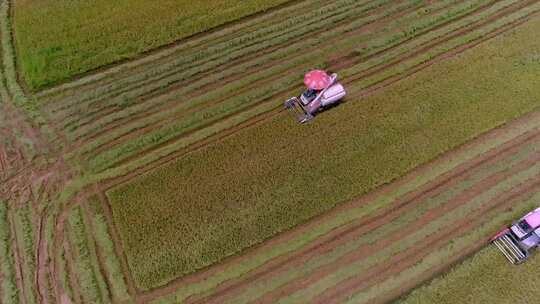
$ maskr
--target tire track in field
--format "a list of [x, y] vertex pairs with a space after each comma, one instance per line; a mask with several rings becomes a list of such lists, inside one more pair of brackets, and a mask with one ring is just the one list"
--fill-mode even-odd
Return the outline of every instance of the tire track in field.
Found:
[[[446, 203], [419, 216], [413, 223], [402, 229], [383, 236], [379, 242], [362, 246], [358, 249], [348, 253], [331, 263], [324, 265], [302, 277], [293, 280], [280, 287], [275, 289], [261, 297], [260, 302], [265, 303], [271, 303], [284, 296], [305, 288], [337, 270], [344, 264], [348, 265], [357, 262], [373, 255], [387, 247], [399, 241], [423, 227], [428, 223], [459, 207], [463, 206], [484, 192], [491, 189], [507, 178], [524, 170], [540, 160], [540, 153], [536, 153], [533, 157], [521, 162], [513, 168], [496, 173], [482, 180], [450, 200]], [[364, 235], [392, 221], [408, 211], [412, 211], [416, 207], [424, 202], [427, 197], [423, 196], [413, 200], [408, 209], [401, 210], [398, 202], [398, 208], [369, 217], [378, 223], [374, 227], [365, 227], [361, 233], [354, 235], [352, 239], [360, 238]], [[227, 300], [227, 293], [215, 295], [192, 303], [222, 303]], [[238, 289], [238, 294], [244, 288], [253, 284], [254, 280], [248, 277]], [[310, 260], [305, 260], [300, 263], [292, 265], [284, 265], [283, 271], [301, 266]], [[324, 252], [309, 252], [304, 254], [317, 256], [324, 255]], [[269, 280], [274, 276], [279, 276], [280, 271], [273, 270], [270, 274]], [[328, 251], [340, 245], [329, 243]], [[358, 227], [364, 228], [361, 222]], [[350, 240], [344, 240], [344, 244]]]
[[[363, 197], [358, 201], [345, 204], [326, 214], [320, 216], [305, 224], [300, 226], [248, 251], [240, 256], [227, 259], [221, 264], [212, 266], [208, 269], [179, 279], [162, 288], [142, 294], [140, 299], [144, 302], [154, 299], [162, 295], [172, 293], [179, 287], [202, 281], [225, 270], [231, 265], [238, 264], [256, 254], [294, 237], [299, 235], [332, 218], [341, 213], [346, 213], [347, 209], [363, 205], [411, 180], [421, 172], [425, 172], [435, 164], [451, 157], [460, 151], [469, 150], [479, 143], [504, 134], [508, 130], [540, 118], [540, 112], [522, 118], [503, 128], [499, 128], [483, 135], [474, 141], [465, 145], [458, 150], [449, 152], [445, 156], [418, 168], [404, 178]], [[487, 153], [477, 156], [440, 176], [419, 188], [407, 194], [403, 199], [413, 199], [429, 193], [435, 193], [436, 189], [453, 180], [458, 179], [474, 168], [486, 163], [515, 148], [538, 136], [540, 130], [536, 128], [532, 131], [524, 133], [511, 140], [492, 149]], [[338, 228], [289, 254], [283, 254], [269, 261], [245, 275], [263, 274], [272, 272], [276, 268], [292, 259], [296, 259], [296, 255], [307, 254], [334, 238], [339, 237], [340, 233], [346, 232], [346, 228]], [[236, 278], [221, 284], [219, 288], [239, 287], [234, 285], [242, 282], [242, 278]], [[380, 214], [385, 214], [382, 210]]]
[[45, 239], [44, 232], [44, 223], [47, 217], [43, 214], [36, 213], [39, 217], [38, 229], [36, 233], [37, 239], [36, 237], [35, 245], [36, 269], [34, 281], [34, 285], [36, 286], [36, 291], [39, 304], [40, 303], [48, 304], [49, 302], [48, 275], [50, 275], [48, 272], [48, 266], [47, 264], [49, 259], [47, 247], [47, 243]]
[[[195, 144], [188, 145], [188, 147], [180, 149], [165, 156], [156, 159], [136, 169], [129, 173], [119, 175], [102, 182], [107, 190], [114, 186], [127, 181], [141, 174], [151, 171], [155, 168], [175, 159], [181, 156], [203, 148], [208, 145], [224, 139], [246, 128], [252, 127], [266, 121], [272, 119], [285, 112], [280, 106], [276, 106], [276, 109], [256, 116], [238, 125], [221, 131], [217, 134], [209, 136], [204, 140]], [[481, 43], [491, 39], [517, 27], [530, 19], [538, 15], [538, 10], [532, 13], [497, 29], [489, 34], [440, 54], [429, 60], [419, 64], [404, 73], [400, 73], [369, 86], [355, 94], [351, 94], [349, 98], [367, 97], [390, 85], [408, 77], [429, 67], [434, 64], [451, 58], [468, 50]], [[129, 161], [145, 156], [162, 148], [186, 136], [187, 135], [180, 135], [164, 143], [147, 149], [146, 152], [129, 157]], [[117, 162], [116, 169], [126, 164], [128, 161]], [[210, 124], [211, 126], [221, 122], [221, 120]], [[190, 134], [198, 131], [191, 131]]]

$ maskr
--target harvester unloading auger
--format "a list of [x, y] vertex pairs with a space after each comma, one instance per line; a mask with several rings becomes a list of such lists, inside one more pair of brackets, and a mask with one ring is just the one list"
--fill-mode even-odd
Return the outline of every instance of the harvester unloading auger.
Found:
[[313, 70], [305, 75], [304, 80], [307, 90], [298, 97], [293, 97], [287, 100], [284, 104], [286, 108], [298, 114], [298, 123], [304, 123], [311, 120], [318, 111], [335, 104], [343, 98], [347, 94], [344, 88], [337, 80], [337, 74], [328, 75], [326, 72], [319, 70]]
[[540, 208], [538, 208], [524, 216], [509, 227], [504, 229], [494, 236], [491, 241], [504, 255], [510, 262], [517, 265], [527, 260], [533, 249], [539, 247], [540, 243]]

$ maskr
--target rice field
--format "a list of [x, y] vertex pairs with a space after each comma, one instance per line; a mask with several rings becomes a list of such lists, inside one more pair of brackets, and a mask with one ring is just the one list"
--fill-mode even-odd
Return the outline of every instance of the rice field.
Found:
[[[422, 163], [470, 139], [484, 130], [495, 127], [506, 120], [537, 108], [539, 104], [531, 94], [536, 73], [532, 71], [527, 77], [522, 70], [516, 70], [514, 62], [530, 56], [522, 52], [525, 39], [503, 49], [511, 54], [522, 53], [512, 60], [502, 59], [512, 57], [496, 51], [508, 40], [500, 39], [461, 56], [454, 62], [441, 64], [380, 93], [361, 99], [353, 100], [319, 117], [316, 122], [304, 128], [295, 128], [293, 119], [285, 115], [206, 149], [191, 153], [171, 164], [141, 176], [108, 192], [114, 217], [125, 245], [130, 268], [139, 287], [146, 289], [161, 285], [176, 277], [203, 268], [308, 220], [396, 178]], [[525, 102], [508, 104], [510, 97]], [[347, 122], [328, 130], [335, 121]], [[311, 181], [318, 181], [316, 186], [308, 187]], [[418, 100], [422, 100], [422, 107], [418, 107]], [[538, 49], [538, 45], [526, 49]]]
[[[540, 22], [539, 1], [495, 0], [417, 0], [257, 1], [229, 2], [231, 10], [215, 10], [202, 2], [164, 1], [158, 6], [147, 1], [132, 1], [130, 11], [120, 10], [128, 2], [84, 2], [0, 0], [0, 165], [0, 294], [2, 302], [17, 303], [383, 303], [397, 299], [484, 247], [492, 233], [537, 205], [540, 194], [540, 126], [537, 76], [540, 69], [540, 43], [536, 38]], [[342, 104], [321, 114], [309, 125], [298, 126], [282, 108], [282, 102], [302, 89], [302, 74], [315, 67], [338, 72], [349, 94]], [[451, 276], [494, 260], [493, 272], [511, 273], [486, 249], [441, 279], [444, 285], [454, 282]], [[437, 280], [400, 301], [452, 301], [451, 295], [438, 292]], [[151, 52], [140, 53], [178, 39], [182, 40]], [[201, 11], [215, 11], [199, 23]], [[191, 10], [178, 11], [180, 2]], [[479, 275], [478, 284], [489, 284]], [[139, 40], [128, 38], [140, 32]]]
[[14, 2], [14, 29], [17, 33], [15, 43], [23, 76], [30, 89], [35, 90], [42, 89], [66, 80], [82, 73], [97, 69], [104, 65], [140, 56], [140, 54], [176, 41], [259, 12], [265, 11], [279, 5], [285, 4], [288, 0], [200, 1], [172, 0], [160, 1], [125, 0], [112, 2], [103, 0], [89, 2], [81, 1], [41, 1], [21, 0]]

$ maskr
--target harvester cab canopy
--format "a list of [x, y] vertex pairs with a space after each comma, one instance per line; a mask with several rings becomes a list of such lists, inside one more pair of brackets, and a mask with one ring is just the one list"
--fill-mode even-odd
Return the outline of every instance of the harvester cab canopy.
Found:
[[305, 74], [304, 79], [304, 83], [307, 89], [298, 97], [293, 97], [287, 100], [284, 104], [286, 108], [291, 110], [300, 115], [297, 120], [301, 123], [303, 123], [313, 119], [315, 114], [322, 109], [336, 103], [342, 99], [346, 94], [344, 87], [339, 83], [337, 81], [337, 74], [328, 75], [325, 71], [319, 70], [313, 70]]
[[517, 221], [514, 224], [500, 232], [492, 238], [492, 242], [504, 255], [512, 264], [519, 264], [527, 260], [532, 249], [540, 247], [540, 208], [537, 209], [527, 214]]
[[319, 91], [314, 89], [307, 89], [301, 96], [301, 100], [304, 105], [308, 105], [310, 103], [316, 98]]

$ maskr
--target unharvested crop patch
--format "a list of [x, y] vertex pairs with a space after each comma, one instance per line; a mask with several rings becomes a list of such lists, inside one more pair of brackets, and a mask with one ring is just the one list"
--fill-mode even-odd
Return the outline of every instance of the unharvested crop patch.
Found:
[[244, 131], [229, 139], [188, 155], [169, 165], [136, 179], [109, 192], [115, 222], [123, 239], [130, 268], [139, 287], [149, 289], [214, 263], [290, 228], [397, 177], [417, 166], [487, 130], [540, 106], [537, 96], [540, 92], [534, 84], [539, 68], [533, 65], [524, 67], [518, 64], [540, 47], [533, 37], [539, 22], [532, 21], [516, 30], [467, 52], [452, 61], [440, 63], [375, 95], [362, 99], [354, 99], [320, 116], [313, 124], [299, 128], [288, 116], [281, 115], [266, 124]]
[[22, 0], [15, 2], [15, 16], [16, 44], [24, 77], [32, 89], [42, 88], [76, 75], [116, 61], [137, 56], [141, 53], [226, 23], [288, 2], [288, 0], [257, 0], [195, 1], [177, 0], [157, 1], [125, 0], [112, 2], [104, 0], [90, 2], [78, 1], [40, 1]]

